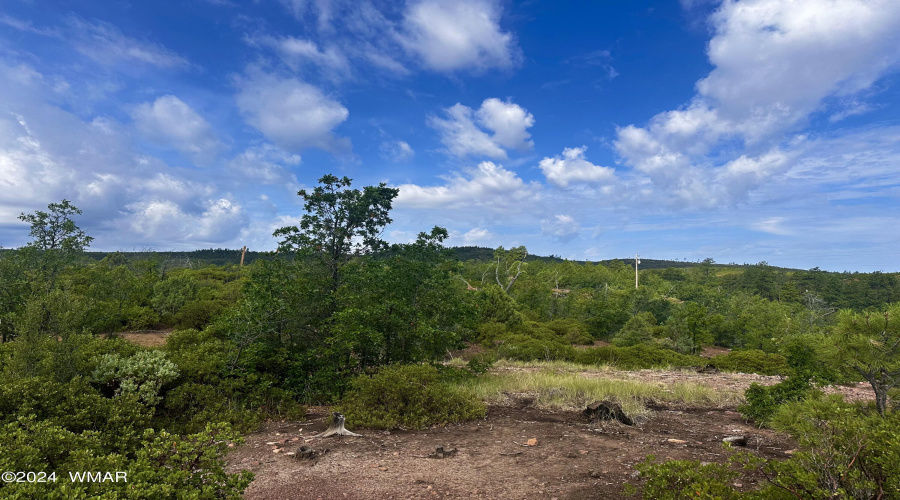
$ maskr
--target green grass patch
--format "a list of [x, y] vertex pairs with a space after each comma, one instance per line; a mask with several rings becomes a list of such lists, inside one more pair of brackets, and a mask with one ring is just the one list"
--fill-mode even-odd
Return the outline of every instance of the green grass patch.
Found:
[[[507, 401], [510, 395], [533, 397], [538, 407], [572, 410], [582, 409], [594, 401], [610, 399], [619, 403], [627, 414], [635, 416], [646, 412], [645, 404], [649, 402], [676, 403], [692, 406], [704, 406], [713, 407], [734, 406], [742, 400], [739, 393], [718, 390], [698, 384], [686, 383], [663, 384], [587, 376], [583, 373], [570, 373], [550, 370], [487, 374], [474, 379], [460, 382], [460, 385], [488, 404], [501, 404]], [[567, 367], [559, 363], [554, 363], [554, 367]]]

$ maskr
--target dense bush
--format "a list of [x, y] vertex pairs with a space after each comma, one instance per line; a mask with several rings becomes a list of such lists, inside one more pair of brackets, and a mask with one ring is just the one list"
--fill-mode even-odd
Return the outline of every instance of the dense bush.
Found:
[[709, 363], [721, 370], [726, 371], [745, 373], [754, 373], [766, 375], [786, 375], [790, 370], [785, 357], [778, 354], [768, 353], [758, 350], [736, 350], [724, 355], [717, 356], [710, 359]]
[[343, 399], [341, 407], [349, 425], [388, 429], [401, 427], [419, 429], [434, 425], [459, 422], [484, 417], [486, 413], [486, 406], [474, 396], [448, 384], [443, 380], [438, 369], [430, 365], [394, 365], [384, 367], [372, 376], [359, 376], [351, 382], [351, 388]]
[[635, 346], [625, 347], [605, 346], [585, 349], [577, 351], [574, 360], [582, 364], [606, 364], [613, 365], [618, 368], [627, 370], [657, 368], [674, 366], [679, 367], [702, 366], [706, 363], [702, 357], [683, 354], [651, 344], [640, 344]]
[[782, 404], [793, 401], [799, 401], [805, 399], [812, 390], [808, 379], [800, 377], [789, 377], [783, 381], [769, 387], [754, 383], [745, 391], [746, 403], [737, 408], [744, 417], [752, 420], [760, 424], [766, 424]]
[[300, 418], [305, 412], [305, 408], [296, 402], [294, 393], [278, 386], [279, 380], [271, 374], [254, 370], [256, 360], [252, 353], [238, 361], [238, 348], [230, 341], [218, 338], [209, 329], [202, 332], [190, 329], [176, 331], [170, 334], [164, 349], [169, 359], [178, 366], [181, 375], [172, 382], [161, 406], [161, 412], [172, 428], [184, 432], [196, 432], [202, 429], [206, 422], [227, 422], [239, 430], [249, 432], [266, 416]]
[[[741, 494], [731, 486], [740, 473], [732, 469], [728, 464], [704, 463], [694, 460], [669, 460], [658, 464], [652, 454], [642, 462], [635, 466], [643, 482], [640, 492], [643, 499], [652, 500], [679, 500], [687, 498], [697, 498], [727, 500], [742, 498]], [[633, 493], [638, 490], [630, 485], [626, 485], [626, 492]]]
[[[705, 498], [758, 500], [819, 499], [831, 498], [852, 500], [893, 499], [900, 498], [900, 414], [889, 412], [882, 416], [873, 409], [843, 402], [839, 395], [828, 398], [816, 397], [783, 404], [771, 419], [773, 427], [789, 434], [797, 440], [800, 449], [787, 460], [765, 460], [750, 452], [736, 453], [729, 458], [729, 464], [705, 464], [695, 461], [671, 461], [655, 464], [651, 458], [637, 466], [642, 478], [641, 495], [647, 499]], [[737, 482], [746, 484], [763, 478], [758, 490], [740, 491], [733, 486]]]

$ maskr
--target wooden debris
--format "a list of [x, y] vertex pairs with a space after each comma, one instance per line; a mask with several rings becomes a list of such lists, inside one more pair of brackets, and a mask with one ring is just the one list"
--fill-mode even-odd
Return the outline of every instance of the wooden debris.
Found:
[[735, 446], [747, 446], [747, 440], [746, 436], [741, 435], [739, 436], [728, 436], [721, 440], [725, 443], [729, 443]]

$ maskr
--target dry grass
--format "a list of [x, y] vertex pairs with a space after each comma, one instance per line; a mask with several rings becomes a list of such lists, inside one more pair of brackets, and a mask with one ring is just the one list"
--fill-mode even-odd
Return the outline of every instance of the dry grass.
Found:
[[743, 401], [743, 395], [739, 392], [718, 389], [696, 383], [682, 382], [667, 383], [626, 380], [615, 377], [619, 371], [609, 367], [587, 366], [561, 362], [498, 362], [494, 371], [464, 384], [466, 388], [488, 403], [501, 405], [513, 396], [533, 398], [534, 404], [540, 407], [572, 410], [581, 409], [594, 401], [610, 399], [619, 403], [628, 414], [635, 415], [646, 413], [645, 405], [649, 402], [676, 404], [698, 407], [733, 407]]

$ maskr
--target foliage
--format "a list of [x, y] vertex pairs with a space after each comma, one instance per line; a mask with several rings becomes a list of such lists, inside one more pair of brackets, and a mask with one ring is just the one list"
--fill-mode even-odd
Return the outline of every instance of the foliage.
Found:
[[852, 499], [895, 498], [900, 494], [900, 416], [895, 411], [882, 415], [856, 405], [843, 402], [838, 395], [827, 398], [810, 398], [803, 401], [785, 404], [772, 419], [773, 428], [790, 433], [797, 440], [801, 450], [788, 461], [781, 463], [771, 460], [767, 465], [769, 481], [778, 489], [813, 498], [848, 498]]
[[140, 401], [149, 407], [155, 406], [161, 399], [159, 394], [163, 385], [177, 378], [179, 373], [176, 365], [167, 359], [163, 351], [141, 351], [130, 357], [123, 357], [117, 354], [107, 354], [101, 357], [93, 373], [92, 378], [94, 382], [114, 390], [115, 396], [134, 395]]
[[[725, 500], [743, 498], [732, 486], [732, 482], [741, 474], [727, 464], [705, 463], [694, 460], [669, 460], [658, 464], [653, 455], [648, 455], [645, 460], [635, 466], [644, 481], [640, 491], [642, 498], [650, 500], [678, 500], [686, 498], [720, 499]], [[625, 490], [633, 495], [637, 489], [628, 484]]]
[[625, 347], [637, 345], [642, 343], [651, 342], [658, 333], [657, 323], [656, 319], [651, 312], [645, 311], [633, 316], [611, 340], [614, 345], [618, 347]]
[[790, 369], [784, 356], [772, 353], [768, 353], [758, 350], [736, 350], [723, 355], [717, 356], [711, 359], [710, 363], [717, 368], [724, 371], [738, 372], [743, 373], [754, 373], [766, 375], [786, 375]]
[[887, 307], [882, 313], [857, 313], [847, 310], [841, 311], [839, 318], [837, 346], [839, 358], [846, 367], [862, 376], [874, 388], [877, 410], [883, 414], [887, 407], [887, 395], [889, 390], [900, 385], [900, 302]]
[[29, 247], [42, 251], [57, 251], [65, 253], [81, 252], [87, 247], [93, 239], [77, 226], [72, 218], [73, 215], [79, 215], [83, 212], [67, 200], [63, 199], [60, 203], [49, 203], [48, 212], [36, 211], [32, 214], [20, 214], [19, 219], [30, 224], [30, 236], [34, 239], [29, 243]]
[[305, 214], [301, 217], [300, 226], [286, 226], [275, 231], [274, 236], [283, 238], [279, 244], [279, 250], [285, 252], [303, 251], [318, 256], [330, 272], [332, 283], [332, 291], [336, 291], [340, 283], [340, 271], [353, 257], [370, 253], [384, 248], [385, 243], [379, 238], [383, 228], [393, 221], [389, 216], [393, 200], [399, 193], [398, 189], [386, 187], [384, 183], [374, 186], [367, 186], [363, 190], [349, 189], [352, 180], [346, 177], [341, 178], [328, 174], [319, 179], [319, 185], [310, 192], [301, 189], [298, 194], [304, 201]]
[[744, 417], [752, 420], [760, 424], [766, 424], [776, 412], [781, 405], [788, 402], [805, 400], [812, 390], [808, 379], [794, 375], [777, 384], [768, 387], [753, 383], [745, 392], [746, 403], [738, 408]]
[[444, 382], [438, 369], [430, 365], [393, 365], [384, 367], [373, 376], [359, 376], [351, 382], [351, 388], [343, 399], [341, 406], [349, 424], [363, 427], [391, 429], [400, 427], [420, 429], [435, 425], [452, 423], [481, 418], [487, 413], [483, 403], [465, 390], [451, 386]]
[[639, 344], [634, 346], [624, 347], [607, 346], [584, 349], [576, 352], [575, 361], [584, 364], [609, 364], [621, 369], [629, 370], [668, 367], [672, 366], [679, 367], [701, 366], [705, 365], [705, 360], [697, 356], [686, 355], [652, 344]]

